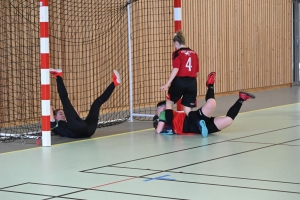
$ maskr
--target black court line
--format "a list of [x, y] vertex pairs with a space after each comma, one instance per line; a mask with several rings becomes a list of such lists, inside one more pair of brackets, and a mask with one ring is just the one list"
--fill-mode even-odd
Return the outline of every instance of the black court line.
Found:
[[[60, 195], [54, 197], [56, 198], [60, 198], [67, 195], [74, 194], [86, 191], [89, 189], [83, 189], [81, 190], [72, 192]], [[75, 199], [76, 199], [76, 198], [75, 197]]]
[[0, 190], [1, 193], [1, 191], [4, 192], [14, 193], [23, 194], [32, 195], [37, 196], [52, 197], [54, 196], [50, 195], [46, 195], [33, 193], [23, 192], [14, 191], [6, 190]]
[[[207, 162], [212, 161], [229, 157], [246, 153], [267, 148], [279, 145], [280, 144], [281, 144], [298, 140], [300, 139], [294, 139], [296, 140], [292, 140], [276, 144], [274, 144], [267, 146], [261, 147], [254, 149], [249, 150], [228, 155], [215, 158], [207, 160], [194, 163], [186, 165], [185, 165], [178, 167], [165, 170], [158, 170], [154, 172], [149, 174], [143, 175], [145, 178], [145, 176], [149, 176], [154, 175], [160, 173], [169, 172], [173, 170], [178, 169], [195, 165]], [[112, 167], [116, 167], [118, 166], [114, 166]]]
[[163, 170], [146, 169], [142, 168], [127, 167], [121, 166], [113, 166], [113, 165], [109, 167], [114, 168], [118, 168], [133, 169], [139, 170], [150, 171], [158, 171], [159, 172]]
[[[81, 191], [77, 191], [70, 193], [65, 194], [56, 196], [51, 196], [52, 200], [54, 198], [60, 198], [66, 195], [73, 194], [85, 191], [90, 191], [88, 190], [95, 191], [108, 192], [113, 193], [117, 193], [130, 195], [141, 196], [157, 198], [167, 199], [180, 200], [188, 200], [190, 199], [185, 199], [169, 197], [160, 196], [150, 195], [139, 194], [131, 193], [119, 192], [115, 191], [103, 190], [87, 188], [75, 187], [52, 184], [33, 183], [31, 183], [30, 181], [30, 184], [43, 185], [48, 186], [63, 187], [68, 188], [72, 188], [81, 189]], [[65, 197], [63, 198], [67, 198], [69, 197]]]
[[[204, 182], [189, 181], [175, 180], [171, 180], [157, 179], [157, 181], [169, 181], [179, 183], [197, 184], [202, 185], [210, 185], [214, 186], [229, 187], [234, 188], [247, 189], [258, 190], [276, 192], [289, 193], [293, 193], [300, 194], [300, 192], [296, 192], [292, 191], [282, 190], [268, 189], [251, 187], [241, 186], [230, 185], [222, 184], [216, 184]], [[176, 173], [192, 175], [197, 175], [212, 176], [226, 178], [238, 179], [249, 180], [262, 181], [267, 182], [271, 182], [289, 184], [295, 184], [300, 185], [300, 183], [287, 182], [279, 181], [268, 180], [258, 179], [243, 178], [237, 177], [220, 176], [214, 175], [201, 174], [187, 173], [177, 172], [169, 171], [165, 171], [163, 172]], [[143, 176], [127, 176], [130, 177], [141, 179], [148, 179], [153, 177]], [[128, 194], [144, 196], [150, 196], [148, 195], [143, 195], [131, 193], [125, 193], [123, 194]], [[120, 193], [124, 193], [122, 192], [111, 191], [109, 192]], [[124, 176], [126, 175], [122, 175], [114, 174], [112, 175], [119, 176]], [[107, 191], [108, 193], [108, 190], [101, 190], [97, 189], [95, 190], [102, 191]], [[151, 196], [154, 197], [159, 197], [157, 196]], [[94, 190], [96, 189], [91, 189]]]
[[[246, 178], [240, 177], [226, 176], [216, 175], [204, 174], [194, 173], [184, 172], [180, 172], [169, 170], [153, 170], [149, 169], [135, 168], [127, 167], [111, 166], [114, 167], [118, 168], [133, 169], [139, 170], [152, 171], [156, 171], [163, 172], [161, 171], [168, 173], [184, 174], [191, 175], [208, 176], [212, 177], [225, 178], [237, 179], [248, 180], [261, 181], [270, 182], [274, 182], [288, 184], [300, 184], [300, 182], [298, 183], [292, 182], [278, 181], [274, 180], [258, 179]], [[89, 172], [89, 173], [102, 174], [102, 173], [93, 172]], [[113, 175], [119, 175], [117, 174], [110, 174]], [[122, 176], [124, 176], [123, 174]]]
[[22, 184], [18, 184], [14, 185], [1, 188], [0, 189], [0, 190], [9, 188], [19, 186], [29, 184], [27, 183], [20, 183]]
[[300, 181], [299, 183], [293, 182], [280, 181], [272, 180], [260, 179], [248, 178], [238, 177], [226, 176], [216, 175], [204, 174], [192, 173], [184, 172], [168, 171], [170, 173], [184, 174], [188, 175], [205, 176], [215, 177], [222, 178], [236, 179], [247, 180], [255, 181], [270, 182], [278, 183], [289, 184], [293, 184], [300, 185]]
[[91, 172], [86, 172], [84, 173], [97, 174], [105, 175], [116, 176], [125, 177], [132, 178], [136, 178], [137, 176], [124, 175], [118, 174], [105, 173]]
[[86, 188], [76, 187], [70, 186], [66, 186], [51, 184], [46, 184], [40, 183], [28, 182], [27, 184], [39, 185], [50, 186], [64, 187], [74, 189], [76, 189], [81, 190]]
[[157, 196], [153, 195], [137, 194], [133, 193], [121, 192], [106, 190], [93, 189], [93, 191], [98, 191], [105, 192], [116, 193], [129, 195], [140, 196], [150, 197], [157, 198], [169, 199], [178, 200], [190, 200], [188, 199], [177, 198], [169, 197]]
[[239, 139], [251, 137], [268, 133], [279, 131], [283, 130], [300, 126], [300, 125], [294, 125], [296, 126], [284, 127], [286, 128], [277, 129], [260, 133], [258, 133], [250, 135], [237, 138], [221, 141], [208, 144], [204, 145], [197, 146], [184, 149], [173, 151], [165, 153], [159, 154], [154, 155], [130, 160], [117, 163], [112, 164], [99, 167], [92, 168], [84, 170], [78, 171], [80, 172], [84, 172], [96, 169], [113, 166], [116, 165], [127, 163], [131, 162], [136, 161], [142, 160], [150, 158], [157, 157], [170, 154], [176, 153], [193, 149], [200, 148], [206, 146], [208, 146], [222, 143]]
[[[245, 189], [260, 190], [265, 191], [280, 192], [287, 193], [291, 193], [300, 194], [300, 192], [296, 192], [292, 191], [282, 190], [268, 189], [251, 187], [241, 186], [230, 185], [222, 184], [216, 184], [203, 182], [189, 181], [175, 180], [171, 180], [157, 179], [157, 181], [167, 181], [179, 183], [197, 184], [202, 185], [208, 185], [226, 187], [236, 188]], [[110, 191], [110, 192], [126, 194], [136, 195], [143, 196], [148, 196], [148, 197], [151, 195], [143, 195], [131, 193], [118, 192], [114, 191]], [[148, 179], [152, 177], [142, 176], [138, 176], [134, 178], [144, 179]], [[263, 180], [263, 181], [270, 182], [289, 183], [291, 182], [270, 181], [268, 180]], [[94, 190], [109, 192], [108, 190], [91, 189]], [[152, 197], [158, 197], [163, 198], [160, 196], [151, 196]], [[163, 197], [164, 198], [174, 199], [175, 198]], [[300, 184], [300, 183], [290, 183], [293, 184]], [[251, 180], [257, 180], [255, 179], [249, 179]], [[258, 179], [256, 179], [259, 181], [262, 181]], [[244, 178], [239, 178], [239, 179], [243, 179]], [[245, 178], [247, 181], [248, 179]]]
[[[191, 166], [202, 163], [213, 161], [229, 157], [238, 155], [251, 152], [258, 150], [259, 150], [271, 147], [276, 146], [279, 144], [287, 143], [288, 142], [292, 142], [300, 139], [294, 139], [296, 140], [292, 140], [276, 144], [274, 144], [267, 146], [257, 148], [249, 150], [236, 153], [227, 155], [226, 156], [222, 156], [217, 158], [210, 159], [203, 161], [197, 162], [192, 164], [184, 165], [182, 166], [169, 169], [168, 170], [168, 171], [182, 168]], [[148, 174], [151, 175], [153, 174]], [[154, 174], [156, 174], [155, 172]]]
[[[84, 188], [68, 186], [54, 185], [38, 183], [28, 182], [26, 183], [24, 183], [11, 186], [3, 188], [0, 189], [0, 191], [14, 193], [25, 194], [39, 196], [43, 196], [47, 197], [47, 199], [61, 198], [62, 196], [67, 195], [74, 193], [80, 192], [89, 189]], [[38, 185], [49, 186], [62, 187], [74, 189], [78, 189], [80, 191], [77, 191], [61, 195], [56, 196], [50, 195], [39, 194], [35, 193], [21, 192], [16, 191], [4, 190], [13, 187], [24, 185], [31, 185], [29, 184], [34, 185]], [[75, 199], [73, 198], [66, 198], [69, 199]], [[63, 198], [65, 198], [64, 196]]]
[[269, 191], [276, 192], [291, 193], [300, 194], [300, 192], [287, 191], [283, 190], [279, 190], [267, 189], [251, 187], [237, 186], [228, 185], [222, 184], [216, 184], [201, 182], [184, 181], [174, 180], [165, 180], [161, 179], [163, 180], [157, 180], [160, 181], [167, 181], [174, 182], [189, 183], [205, 185], [219, 186], [235, 188], [247, 189], [258, 190]]
[[[180, 172], [169, 170], [150, 170], [146, 169], [138, 168], [122, 167], [122, 168], [133, 169], [151, 171], [155, 171], [161, 173], [170, 173], [179, 174], [190, 175], [201, 176], [205, 176], [221, 178], [237, 179], [255, 181], [270, 182], [287, 184], [291, 184], [300, 185], [300, 181], [299, 183], [295, 182], [280, 181], [274, 180], [258, 179], [250, 178], [238, 177], [228, 176], [216, 175], [206, 174], [194, 173], [184, 172]], [[105, 175], [119, 176], [121, 177], [136, 178], [147, 179], [152, 178], [145, 175], [139, 176], [135, 176], [120, 174], [103, 173], [93, 172], [85, 172], [87, 173]]]
[[56, 198], [65, 199], [78, 200], [87, 200], [85, 199], [74, 198], [66, 197], [55, 197], [51, 198], [43, 199], [44, 200], [49, 200], [54, 199], [55, 200]]
[[[230, 185], [222, 184], [218, 184], [203, 182], [190, 181], [176, 180], [170, 180], [158, 179], [155, 181], [169, 181], [177, 183], [200, 184], [198, 185], [209, 185], [216, 186], [227, 187], [243, 189], [247, 189], [258, 190], [275, 192], [290, 193], [300, 194], [300, 192], [289, 191], [285, 190], [281, 190], [269, 189], [252, 187], [240, 186]], [[266, 180], [260, 179], [255, 179], [236, 177], [223, 176], [213, 175], [202, 174], [190, 173], [179, 172], [167, 171], [160, 171], [163, 172], [176, 173], [180, 174], [195, 175], [200, 175], [217, 177], [226, 178], [238, 179], [249, 180], [262, 181], [267, 182], [282, 183], [287, 184], [291, 184], [300, 185], [300, 183], [287, 182], [281, 181]], [[148, 177], [148, 175], [143, 175], [145, 176], [127, 176], [130, 177], [141, 179], [148, 179], [153, 177]], [[113, 174], [111, 175], [120, 176], [125, 176], [127, 175], [123, 175]], [[119, 192], [113, 191], [116, 193], [121, 193], [123, 192]], [[104, 174], [102, 173], [94, 173], [97, 174]], [[101, 191], [108, 191], [106, 190], [98, 190]], [[133, 193], [128, 193], [131, 194]], [[149, 195], [144, 195], [147, 196]]]

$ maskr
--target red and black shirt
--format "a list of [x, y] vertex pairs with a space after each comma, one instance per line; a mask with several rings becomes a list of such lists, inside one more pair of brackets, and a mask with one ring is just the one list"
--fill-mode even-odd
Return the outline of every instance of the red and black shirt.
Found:
[[199, 72], [199, 62], [198, 55], [194, 51], [189, 48], [181, 48], [173, 52], [173, 58], [172, 65], [173, 63], [173, 68], [178, 68], [179, 70], [176, 76], [177, 77], [196, 77], [198, 72]]

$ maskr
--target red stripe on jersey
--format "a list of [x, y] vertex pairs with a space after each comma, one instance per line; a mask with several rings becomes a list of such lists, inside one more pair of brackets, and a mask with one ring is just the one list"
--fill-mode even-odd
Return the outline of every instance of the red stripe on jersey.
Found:
[[43, 38], [48, 38], [49, 37], [49, 33], [48, 24], [50, 23], [46, 22], [40, 22], [40, 37]]
[[42, 116], [42, 131], [50, 131], [51, 130], [50, 126], [51, 126], [50, 120], [50, 116]]
[[41, 85], [41, 100], [50, 100], [50, 85]]
[[181, 8], [181, 0], [174, 0], [174, 8]]

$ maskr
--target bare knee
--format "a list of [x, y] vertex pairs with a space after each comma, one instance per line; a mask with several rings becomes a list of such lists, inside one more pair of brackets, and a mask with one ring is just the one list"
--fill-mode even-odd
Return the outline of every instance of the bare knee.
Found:
[[229, 126], [233, 123], [233, 119], [229, 117], [216, 117], [214, 120], [214, 122], [216, 126], [219, 130], [221, 130]]
[[191, 110], [191, 108], [189, 107], [184, 106], [184, 111], [187, 116], [188, 116], [188, 115]]
[[212, 116], [214, 112], [216, 107], [216, 103], [215, 99], [208, 99], [204, 106], [202, 106], [202, 111], [205, 116], [210, 117]]
[[209, 108], [214, 110], [216, 107], [216, 100], [214, 99], [208, 99], [206, 105], [207, 103], [207, 105]]

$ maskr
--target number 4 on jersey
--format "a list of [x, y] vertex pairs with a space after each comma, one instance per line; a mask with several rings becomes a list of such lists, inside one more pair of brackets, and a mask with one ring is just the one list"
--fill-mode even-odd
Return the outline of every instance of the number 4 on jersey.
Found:
[[192, 67], [192, 62], [191, 64], [192, 60], [191, 57], [189, 57], [187, 62], [186, 65], [187, 69], [188, 67], [188, 71], [191, 71]]

